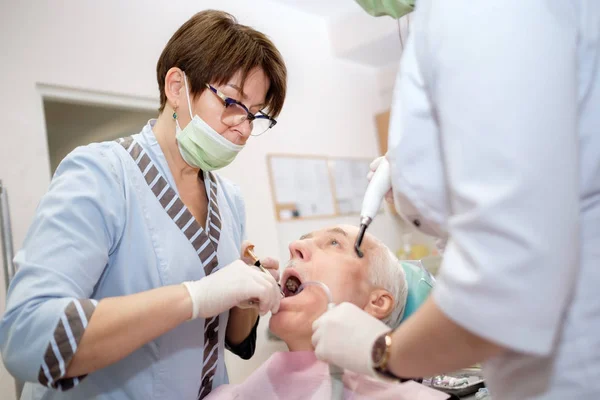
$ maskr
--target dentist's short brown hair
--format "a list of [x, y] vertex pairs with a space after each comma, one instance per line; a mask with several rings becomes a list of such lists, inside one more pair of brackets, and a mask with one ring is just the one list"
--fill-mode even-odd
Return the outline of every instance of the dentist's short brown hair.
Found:
[[264, 111], [274, 118], [281, 112], [286, 94], [287, 70], [281, 54], [267, 36], [247, 26], [239, 24], [233, 15], [220, 11], [208, 10], [197, 13], [180, 27], [171, 38], [165, 47], [157, 63], [157, 77], [160, 93], [160, 113], [164, 110], [167, 100], [165, 92], [165, 77], [170, 68], [177, 67], [184, 71], [188, 79], [192, 96], [199, 96], [206, 88], [206, 83], [226, 84], [237, 72], [241, 70], [242, 86], [249, 72], [258, 67], [262, 69], [269, 80], [270, 86], [266, 95]]

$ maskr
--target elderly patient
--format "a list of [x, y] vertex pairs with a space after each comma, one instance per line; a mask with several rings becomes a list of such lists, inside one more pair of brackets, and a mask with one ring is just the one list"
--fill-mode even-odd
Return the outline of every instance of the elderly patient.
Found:
[[[371, 235], [366, 236], [362, 246], [366, 257], [358, 258], [354, 251], [353, 246], [358, 230], [351, 226], [339, 226], [307, 234], [290, 245], [290, 261], [282, 276], [282, 285], [286, 298], [282, 300], [280, 310], [270, 319], [270, 329], [287, 344], [290, 352], [276, 353], [241, 385], [224, 385], [215, 390], [209, 399], [330, 399], [331, 381], [327, 364], [316, 359], [311, 341], [313, 322], [327, 310], [327, 297], [321, 288], [309, 285], [299, 293], [297, 289], [303, 282], [320, 281], [329, 287], [335, 303], [350, 302], [360, 307], [370, 314], [395, 328], [402, 318], [407, 294], [406, 278], [399, 262], [386, 246]], [[346, 371], [344, 375], [344, 399], [446, 399], [447, 395], [425, 387], [415, 382], [399, 383], [385, 382]]]

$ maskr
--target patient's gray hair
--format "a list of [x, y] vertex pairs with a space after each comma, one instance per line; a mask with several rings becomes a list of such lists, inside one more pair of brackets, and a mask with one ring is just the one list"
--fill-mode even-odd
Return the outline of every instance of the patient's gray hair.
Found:
[[398, 259], [387, 246], [377, 239], [372, 237], [375, 244], [374, 248], [368, 253], [370, 269], [369, 270], [369, 281], [375, 286], [380, 287], [390, 292], [394, 298], [394, 307], [392, 313], [382, 321], [394, 330], [400, 323], [404, 315], [408, 291], [408, 286], [406, 276], [403, 267]]

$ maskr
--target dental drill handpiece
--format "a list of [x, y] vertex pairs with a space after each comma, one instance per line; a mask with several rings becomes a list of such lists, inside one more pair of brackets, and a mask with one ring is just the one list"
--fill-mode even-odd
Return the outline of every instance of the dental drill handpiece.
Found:
[[363, 201], [360, 217], [360, 226], [359, 233], [356, 240], [355, 247], [356, 254], [360, 257], [363, 258], [363, 253], [360, 249], [366, 230], [377, 214], [381, 206], [381, 203], [386, 194], [391, 188], [390, 165], [386, 158], [384, 157], [375, 172], [367, 188]]

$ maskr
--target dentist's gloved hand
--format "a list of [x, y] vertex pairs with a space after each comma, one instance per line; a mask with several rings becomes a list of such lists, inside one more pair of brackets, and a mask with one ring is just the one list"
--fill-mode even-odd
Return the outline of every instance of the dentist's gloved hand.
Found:
[[271, 274], [266, 274], [256, 267], [247, 264], [241, 260], [237, 260], [225, 267], [197, 281], [183, 282], [191, 297], [193, 306], [192, 319], [199, 317], [204, 318], [212, 317], [239, 305], [244, 306], [251, 300], [258, 301], [258, 309], [261, 316], [270, 311], [274, 314], [278, 312], [281, 298], [279, 287]]
[[[367, 176], [368, 181], [372, 181], [371, 180], [375, 172], [381, 163], [385, 156], [380, 156], [372, 161], [369, 167], [370, 171]], [[394, 205], [394, 201], [393, 192], [391, 188], [385, 195], [385, 199], [389, 204]]]
[[328, 311], [313, 323], [313, 332], [312, 341], [317, 358], [345, 369], [371, 376], [376, 376], [372, 363], [372, 349], [377, 337], [391, 330], [386, 324], [368, 314], [363, 310], [351, 303], [342, 303]]

